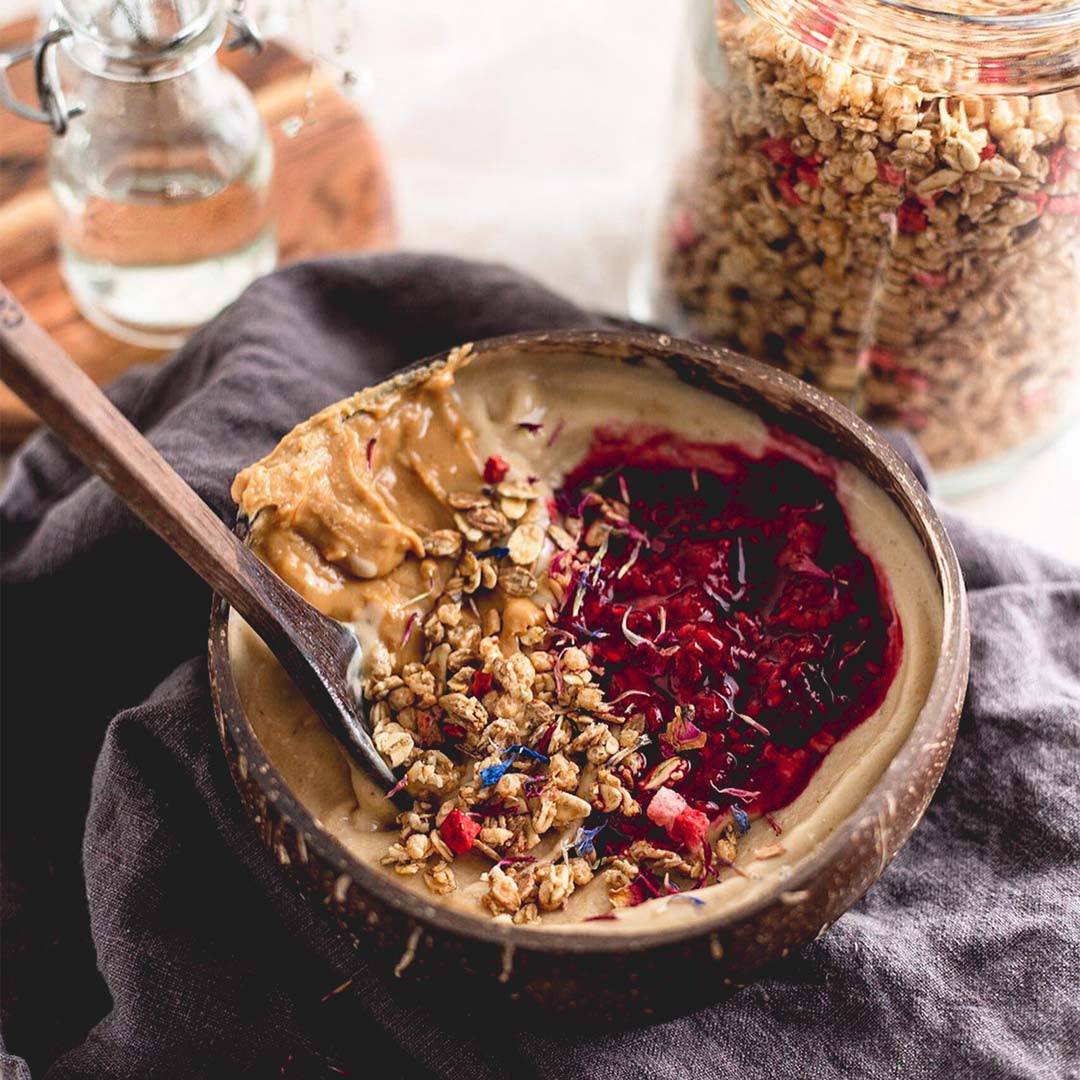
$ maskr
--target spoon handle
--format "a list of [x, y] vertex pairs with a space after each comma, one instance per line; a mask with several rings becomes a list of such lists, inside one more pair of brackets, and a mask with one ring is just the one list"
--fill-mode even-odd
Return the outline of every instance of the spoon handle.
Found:
[[3, 361], [3, 379], [93, 472], [97, 473], [147, 525], [156, 531], [206, 581], [246, 617], [280, 592], [268, 581], [265, 568], [42, 328], [28, 317], [5, 286], [0, 283], [0, 357]]
[[317, 611], [254, 556], [62, 349], [23, 309], [0, 281], [0, 354], [2, 378], [117, 495], [252, 626], [364, 769], [381, 783], [391, 786], [396, 780], [372, 745], [347, 684], [347, 670], [357, 648], [352, 632]]

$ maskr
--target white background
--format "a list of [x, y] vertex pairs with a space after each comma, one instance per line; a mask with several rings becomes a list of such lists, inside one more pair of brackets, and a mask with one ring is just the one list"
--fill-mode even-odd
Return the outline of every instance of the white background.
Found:
[[[673, 78], [682, 54], [683, 0], [407, 0], [264, 0], [280, 12], [290, 5], [286, 22], [291, 35], [360, 74], [359, 103], [378, 126], [394, 182], [402, 246], [506, 261], [583, 303], [625, 313], [628, 281], [665, 173], [664, 148], [670, 144]], [[951, 502], [976, 520], [1080, 562], [1080, 425], [1073, 429], [1001, 485]], [[34, 8], [23, 0], [0, 0], [0, 11], [12, 14]]]

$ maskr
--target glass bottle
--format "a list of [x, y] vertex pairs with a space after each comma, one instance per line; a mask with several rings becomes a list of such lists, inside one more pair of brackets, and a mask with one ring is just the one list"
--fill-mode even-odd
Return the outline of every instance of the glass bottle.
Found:
[[241, 25], [240, 44], [259, 43], [238, 12], [227, 13], [221, 0], [57, 0], [49, 29], [33, 51], [41, 109], [16, 108], [52, 124], [49, 182], [57, 203], [61, 270], [78, 307], [89, 320], [114, 336], [150, 347], [172, 347], [234, 299], [255, 278], [274, 267], [278, 250], [267, 204], [273, 157], [266, 129], [246, 86], [219, 65], [215, 56], [231, 20]]
[[1080, 8], [1076, 0], [1044, 0], [1018, 8], [1008, 0], [943, 0], [900, 4], [879, 0], [694, 0], [693, 54], [683, 115], [693, 116], [691, 140], [675, 171], [634, 313], [682, 333], [747, 352], [812, 381], [876, 422], [915, 436], [951, 491], [986, 483], [1049, 438], [1075, 413], [1080, 377]]

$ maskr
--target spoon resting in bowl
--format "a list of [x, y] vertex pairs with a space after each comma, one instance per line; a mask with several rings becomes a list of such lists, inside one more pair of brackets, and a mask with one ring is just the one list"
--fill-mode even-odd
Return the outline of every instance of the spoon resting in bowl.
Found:
[[[227, 527], [46, 332], [28, 316], [5, 286], [0, 282], [0, 376], [119, 498], [250, 624], [361, 769], [389, 791], [398, 781], [373, 745], [358, 688], [360, 646], [352, 629], [322, 614], [271, 571]], [[412, 802], [399, 792], [403, 804]]]

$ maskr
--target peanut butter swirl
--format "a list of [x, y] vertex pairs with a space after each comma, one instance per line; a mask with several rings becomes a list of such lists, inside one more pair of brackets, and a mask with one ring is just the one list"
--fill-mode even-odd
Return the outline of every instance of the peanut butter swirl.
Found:
[[252, 543], [258, 553], [280, 576], [328, 615], [352, 622], [374, 601], [392, 616], [404, 599], [433, 587], [439, 569], [433, 561], [424, 562], [423, 535], [453, 524], [446, 490], [479, 484], [482, 468], [472, 432], [451, 392], [456, 371], [469, 361], [465, 347], [425, 381], [406, 390], [396, 382], [381, 390], [366, 390], [326, 408], [290, 432], [268, 456], [238, 474], [231, 489], [235, 503], [252, 524]]

